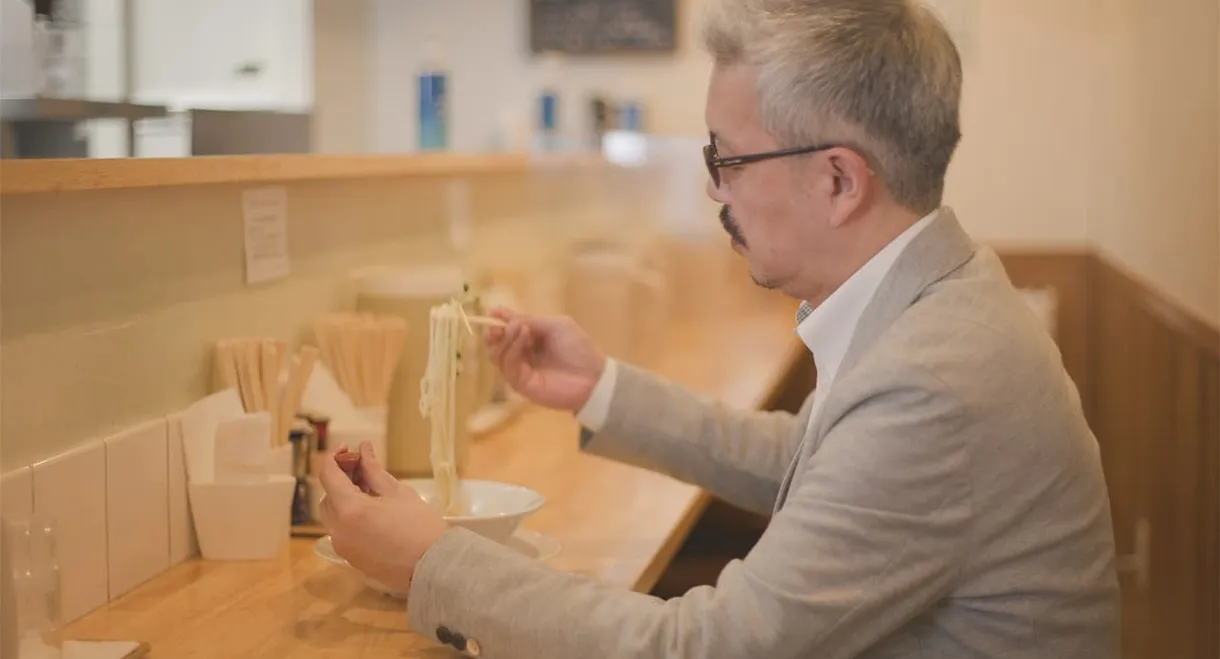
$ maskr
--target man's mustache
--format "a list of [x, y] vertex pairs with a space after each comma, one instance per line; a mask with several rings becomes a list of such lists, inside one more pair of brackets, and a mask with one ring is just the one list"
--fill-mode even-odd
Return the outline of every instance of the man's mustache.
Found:
[[719, 218], [723, 228], [735, 242], [745, 246], [746, 242], [740, 231], [739, 227], [733, 218], [729, 207], [725, 204], [722, 208], [719, 214]]

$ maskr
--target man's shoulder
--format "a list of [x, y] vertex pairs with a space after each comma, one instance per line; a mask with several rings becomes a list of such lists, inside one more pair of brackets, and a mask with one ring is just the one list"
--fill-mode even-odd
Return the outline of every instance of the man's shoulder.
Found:
[[899, 386], [930, 377], [943, 385], [943, 389], [966, 401], [980, 402], [1000, 398], [1005, 406], [1020, 402], [1020, 397], [1062, 385], [1066, 375], [1058, 348], [1039, 318], [1012, 285], [991, 263], [970, 263], [954, 275], [932, 285], [880, 334], [852, 370], [854, 377], [876, 381], [879, 386]]

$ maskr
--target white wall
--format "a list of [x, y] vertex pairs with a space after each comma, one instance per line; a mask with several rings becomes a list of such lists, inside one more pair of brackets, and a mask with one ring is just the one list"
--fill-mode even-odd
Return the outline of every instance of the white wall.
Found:
[[1094, 63], [1088, 95], [1090, 113], [1090, 232], [1104, 254], [1116, 260], [1203, 319], [1215, 324], [1220, 322], [1220, 193], [1217, 186], [1220, 175], [1220, 98], [1218, 42], [1220, 19], [1216, 0], [1159, 0], [1156, 4], [1135, 0], [1097, 0]]
[[946, 202], [955, 207], [968, 229], [979, 239], [1000, 245], [1031, 246], [1067, 244], [1078, 245], [1088, 243], [1087, 200], [1084, 185], [1071, 183], [1088, 167], [1085, 136], [1089, 122], [1085, 109], [1090, 21], [1090, 4], [1079, 0], [1023, 0], [1019, 2], [978, 1], [971, 48], [964, 50], [964, 84], [962, 104], [963, 139], [949, 173]]
[[[125, 48], [123, 0], [89, 0], [84, 3], [86, 31], [86, 93], [91, 100], [120, 101], [125, 97], [126, 77], [124, 68]], [[94, 158], [125, 157], [129, 154], [127, 121], [119, 119], [95, 119], [87, 122], [86, 130], [89, 134], [89, 156]]]
[[[398, 0], [373, 0], [375, 29], [374, 81], [374, 130], [379, 151], [413, 151], [416, 137], [415, 75], [425, 59], [427, 37], [431, 32], [445, 46], [441, 54], [452, 74], [452, 146], [465, 151], [485, 150], [497, 142], [500, 121], [534, 121], [534, 95], [546, 80], [545, 67], [529, 52], [525, 0], [510, 2], [502, 0], [450, 0], [446, 2], [402, 2]], [[646, 127], [656, 132], [702, 135], [704, 87], [709, 65], [697, 46], [694, 21], [688, 20], [682, 23], [677, 54], [602, 58], [569, 58], [562, 63], [558, 79], [561, 90], [560, 128], [574, 137], [584, 134], [590, 126], [587, 107], [592, 93], [637, 99], [647, 107]], [[702, 0], [679, 0], [681, 16], [692, 16]]]
[[[1216, 262], [1220, 218], [1217, 164], [1217, 4], [1215, 0], [1028, 0], [1007, 3], [981, 0], [932, 0], [960, 37], [964, 56], [963, 141], [949, 175], [947, 197], [977, 239], [1005, 246], [1094, 245], [1204, 318], [1220, 322], [1220, 263]], [[528, 54], [525, 3], [496, 0], [451, 0], [445, 3], [368, 0], [373, 4], [372, 149], [392, 152], [413, 151], [415, 136], [414, 74], [422, 64], [427, 34], [438, 35], [452, 78], [452, 144], [456, 150], [475, 151], [502, 145], [506, 114], [532, 121], [534, 92], [542, 82], [539, 64]], [[683, 24], [678, 54], [671, 56], [584, 58], [566, 61], [561, 75], [564, 127], [578, 134], [587, 128], [587, 94], [596, 91], [632, 95], [646, 103], [649, 131], [701, 136], [705, 82], [709, 65], [698, 45], [695, 19], [704, 0], [679, 0]]]
[[367, 0], [313, 0], [313, 15], [314, 122], [313, 127], [314, 151], [321, 153], [362, 153], [370, 151], [371, 90], [370, 81], [372, 71], [373, 31], [372, 8]]
[[[1082, 172], [1087, 164], [1083, 138], [1089, 121], [1083, 110], [1088, 89], [1078, 83], [1087, 73], [1086, 41], [1091, 28], [1089, 5], [1084, 1], [1031, 0], [1015, 3], [972, 0], [936, 0], [955, 29], [969, 37], [963, 46], [967, 77], [963, 109], [964, 139], [950, 176], [949, 199], [977, 237], [992, 242], [1023, 245], [1082, 244], [1088, 241], [1085, 187], [1062, 184], [1062, 172]], [[452, 77], [452, 145], [455, 150], [479, 151], [501, 144], [506, 114], [532, 121], [534, 96], [543, 80], [542, 66], [529, 54], [524, 3], [499, 0], [452, 0], [447, 3], [370, 0], [373, 6], [372, 149], [380, 152], [413, 151], [416, 136], [414, 74], [423, 63], [426, 38], [431, 31], [445, 44], [444, 56]], [[703, 0], [678, 0], [682, 25], [677, 54], [567, 59], [561, 69], [563, 128], [578, 136], [588, 130], [587, 97], [594, 92], [636, 97], [646, 105], [648, 131], [701, 137], [706, 133], [703, 111], [709, 63], [698, 42], [697, 20]]]

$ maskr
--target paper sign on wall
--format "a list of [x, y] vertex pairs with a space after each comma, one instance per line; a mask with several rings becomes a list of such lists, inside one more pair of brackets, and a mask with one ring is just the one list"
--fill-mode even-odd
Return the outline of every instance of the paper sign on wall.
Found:
[[252, 285], [284, 277], [289, 273], [287, 234], [287, 192], [282, 186], [245, 190], [242, 199], [244, 223], [246, 271], [246, 283]]

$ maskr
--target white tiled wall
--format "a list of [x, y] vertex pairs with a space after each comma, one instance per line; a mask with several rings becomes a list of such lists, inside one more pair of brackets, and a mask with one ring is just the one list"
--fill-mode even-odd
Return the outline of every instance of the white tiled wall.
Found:
[[189, 507], [186, 468], [181, 420], [181, 414], [173, 414], [168, 419], [168, 513], [169, 525], [168, 530], [170, 557], [171, 564], [176, 564], [198, 554], [198, 547]]
[[29, 516], [33, 509], [33, 495], [32, 474], [29, 467], [23, 467], [0, 476], [0, 518]]
[[188, 504], [179, 414], [164, 418], [159, 418], [40, 462], [0, 475], [0, 518], [19, 519], [34, 513], [52, 516], [58, 527], [57, 545], [62, 579], [62, 614], [67, 623], [120, 596], [167, 569], [199, 554]]
[[153, 422], [105, 439], [106, 473], [107, 545], [110, 599], [119, 596], [169, 567], [170, 557], [167, 420], [159, 419]]
[[33, 465], [33, 500], [36, 513], [54, 518], [57, 526], [57, 546], [62, 582], [62, 613], [65, 620], [72, 620], [109, 601], [107, 557], [106, 484], [106, 453], [104, 444], [95, 442]]

